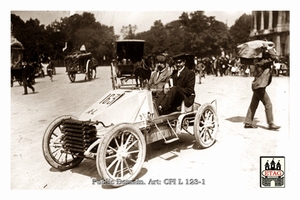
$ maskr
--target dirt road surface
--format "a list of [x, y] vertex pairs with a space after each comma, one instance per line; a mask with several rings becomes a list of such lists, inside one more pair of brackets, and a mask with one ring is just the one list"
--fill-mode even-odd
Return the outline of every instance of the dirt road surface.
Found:
[[[138, 196], [142, 198], [148, 195], [161, 192], [169, 197], [181, 195], [185, 196], [189, 194], [200, 197], [206, 194], [213, 197], [220, 195], [219, 193], [234, 195], [236, 191], [271, 193], [265, 189], [260, 188], [259, 180], [260, 168], [260, 156], [284, 156], [289, 159], [291, 149], [290, 142], [290, 103], [290, 86], [289, 77], [274, 77], [271, 85], [267, 90], [272, 101], [275, 122], [281, 126], [280, 131], [271, 131], [267, 129], [266, 119], [263, 105], [260, 104], [255, 117], [255, 121], [259, 127], [255, 129], [243, 129], [243, 121], [252, 96], [251, 85], [252, 77], [238, 77], [226, 76], [222, 77], [208, 76], [202, 80], [202, 84], [196, 84], [196, 101], [202, 104], [217, 99], [217, 111], [220, 125], [216, 144], [207, 149], [199, 150], [195, 144], [194, 137], [187, 135], [181, 135], [181, 140], [167, 145], [162, 142], [153, 143], [147, 147], [147, 157], [138, 179], [143, 181], [146, 185], [129, 185], [114, 189], [104, 185], [95, 183], [99, 178], [94, 160], [85, 160], [76, 168], [66, 171], [58, 171], [49, 166], [43, 156], [42, 147], [42, 140], [44, 132], [51, 121], [62, 115], [73, 115], [78, 116], [88, 107], [111, 89], [110, 67], [99, 67], [97, 71], [97, 78], [89, 82], [84, 81], [84, 74], [77, 75], [75, 83], [71, 83], [66, 75], [65, 68], [57, 68], [57, 73], [51, 83], [49, 77], [37, 78], [35, 86], [36, 93], [32, 94], [29, 88], [29, 95], [23, 95], [23, 87], [15, 83], [11, 90], [11, 131], [10, 143], [11, 147], [10, 158], [10, 187], [11, 191], [22, 190], [68, 190], [66, 197], [69, 193], [77, 196], [76, 190], [94, 190], [93, 194], [100, 199], [102, 195], [135, 197], [138, 190]], [[206, 184], [189, 185], [186, 179], [198, 179]], [[286, 172], [291, 168], [287, 158], [286, 167]], [[155, 186], [148, 183], [154, 180], [159, 180]], [[78, 197], [87, 195], [86, 193], [80, 192]], [[288, 177], [286, 186], [290, 186]], [[44, 196], [50, 193], [43, 193], [40, 195]], [[175, 179], [175, 184], [169, 179]], [[180, 180], [183, 184], [179, 184]]]

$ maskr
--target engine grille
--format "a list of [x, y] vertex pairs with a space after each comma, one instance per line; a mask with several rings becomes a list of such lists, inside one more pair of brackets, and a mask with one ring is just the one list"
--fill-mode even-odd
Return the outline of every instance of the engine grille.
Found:
[[88, 148], [93, 142], [97, 140], [96, 135], [97, 131], [95, 126], [90, 123], [92, 122], [87, 122], [71, 119], [67, 119], [62, 123], [63, 125], [62, 131], [64, 135], [63, 142], [63, 148], [68, 151], [75, 153], [82, 153], [88, 149]]

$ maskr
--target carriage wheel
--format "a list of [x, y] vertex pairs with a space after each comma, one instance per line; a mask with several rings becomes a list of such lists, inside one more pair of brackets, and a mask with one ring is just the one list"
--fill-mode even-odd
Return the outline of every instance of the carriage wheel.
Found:
[[112, 129], [109, 133], [105, 135], [103, 139], [99, 145], [97, 152], [96, 164], [99, 175], [105, 180], [112, 180], [111, 185], [115, 187], [119, 187], [134, 180], [139, 173], [143, 165], [145, 159], [146, 151], [146, 144], [145, 139], [140, 130], [134, 126], [130, 124], [119, 124]]
[[68, 73], [68, 76], [71, 82], [74, 82], [76, 78], [76, 74], [74, 73]]
[[113, 63], [111, 63], [111, 73], [112, 87], [114, 90], [120, 88], [120, 84], [118, 84], [118, 78], [115, 70], [117, 70], [116, 67], [113, 66]]
[[214, 108], [211, 104], [207, 103], [203, 105], [202, 105], [198, 110], [195, 117], [194, 125], [193, 130], [194, 128], [194, 134], [197, 142], [200, 146], [202, 148], [207, 148], [214, 144], [216, 140], [217, 133], [219, 125], [218, 122], [218, 118], [216, 112]]
[[43, 154], [46, 160], [50, 165], [56, 169], [61, 170], [66, 170], [75, 167], [80, 164], [83, 159], [83, 157], [78, 157], [77, 155], [67, 152], [63, 147], [63, 140], [64, 134], [63, 136], [62, 129], [63, 125], [62, 123], [64, 119], [68, 119], [72, 118], [75, 119], [75, 117], [69, 116], [61, 116], [53, 121], [48, 127], [45, 132], [44, 135], [42, 144]]
[[92, 62], [89, 60], [87, 62], [88, 67], [87, 68], [87, 72], [86, 76], [88, 81], [91, 81], [93, 76]]
[[119, 89], [120, 87], [120, 85], [117, 80], [119, 78], [115, 77], [112, 77], [112, 85], [113, 89]]

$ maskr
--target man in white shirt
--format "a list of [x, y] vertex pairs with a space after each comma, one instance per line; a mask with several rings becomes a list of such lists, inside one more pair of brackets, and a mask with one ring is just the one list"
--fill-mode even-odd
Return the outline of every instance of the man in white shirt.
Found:
[[195, 95], [194, 86], [195, 88], [195, 75], [194, 71], [188, 69], [185, 65], [186, 62], [184, 58], [179, 58], [175, 60], [176, 64], [176, 69], [173, 73], [171, 77], [173, 83], [173, 87], [171, 84], [169, 91], [164, 95], [159, 96], [157, 102], [158, 109], [160, 114], [166, 114], [171, 112], [176, 111], [176, 108], [181, 105], [181, 104], [183, 100], [186, 107], [190, 107], [194, 103]]

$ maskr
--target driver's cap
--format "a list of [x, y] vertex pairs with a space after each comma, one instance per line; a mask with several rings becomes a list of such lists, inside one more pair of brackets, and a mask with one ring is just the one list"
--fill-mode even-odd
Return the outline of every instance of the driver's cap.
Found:
[[166, 57], [162, 55], [158, 55], [157, 57], [156, 55], [156, 62], [159, 63], [165, 63], [166, 61]]

